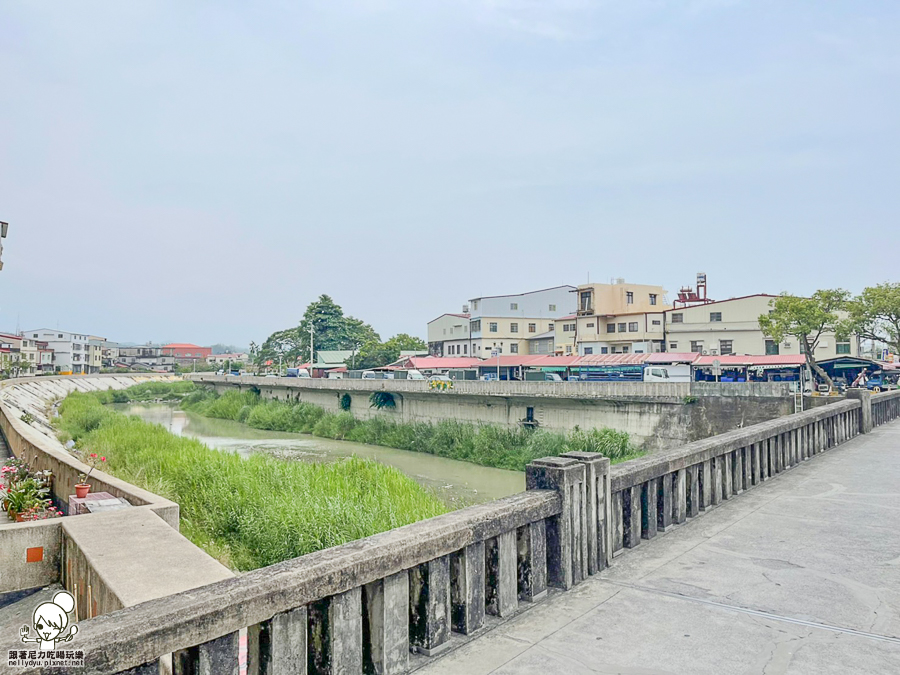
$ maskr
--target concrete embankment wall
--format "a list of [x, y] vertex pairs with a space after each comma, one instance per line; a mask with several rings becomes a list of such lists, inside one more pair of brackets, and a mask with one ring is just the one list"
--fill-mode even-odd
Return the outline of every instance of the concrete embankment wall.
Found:
[[[80, 620], [231, 577], [233, 573], [179, 534], [179, 505], [101, 471], [94, 471], [90, 478], [93, 493], [103, 491], [128, 500], [135, 508], [40, 521], [0, 525], [0, 592], [24, 590], [59, 582], [76, 597]], [[89, 469], [57, 441], [47, 413], [51, 403], [73, 391], [92, 391], [125, 388], [158, 376], [93, 376], [21, 378], [0, 383], [0, 428], [13, 456], [26, 460], [33, 469], [52, 471], [54, 497], [66, 509], [79, 474]], [[30, 423], [20, 419], [25, 412], [32, 416]]]
[[[764, 383], [520, 382], [458, 381], [449, 391], [431, 390], [427, 382], [395, 380], [315, 380], [294, 378], [234, 377], [200, 373], [189, 376], [194, 381], [212, 386], [220, 393], [236, 388], [257, 390], [266, 399], [309, 402], [332, 412], [341, 412], [340, 400], [346, 393], [351, 398], [350, 412], [359, 419], [382, 417], [402, 422], [435, 422], [451, 419], [474, 423], [494, 424], [514, 428], [520, 426], [530, 412], [541, 428], [560, 431], [608, 427], [629, 433], [638, 444], [653, 450], [678, 445], [794, 413], [794, 402], [786, 384]], [[378, 409], [370, 406], [369, 397], [374, 392], [392, 393], [395, 403], [394, 409]]]

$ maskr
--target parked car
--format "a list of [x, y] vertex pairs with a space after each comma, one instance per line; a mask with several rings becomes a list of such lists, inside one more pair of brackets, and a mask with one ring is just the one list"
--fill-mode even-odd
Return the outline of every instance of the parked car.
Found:
[[364, 371], [361, 376], [361, 379], [382, 379], [381, 376], [373, 371]]
[[436, 374], [429, 377], [428, 380], [430, 382], [452, 382], [451, 378], [446, 375], [440, 375]]
[[224, 375], [225, 373], [226, 372], [222, 369], [219, 369], [216, 373], [216, 375]]
[[406, 370], [406, 379], [411, 380], [426, 380], [425, 376], [419, 371], [414, 369]]
[[279, 377], [279, 375], [275, 373], [267, 373], [265, 376], [265, 377], [270, 378], [275, 378]]
[[286, 377], [310, 378], [309, 371], [305, 368], [288, 368], [286, 373]]

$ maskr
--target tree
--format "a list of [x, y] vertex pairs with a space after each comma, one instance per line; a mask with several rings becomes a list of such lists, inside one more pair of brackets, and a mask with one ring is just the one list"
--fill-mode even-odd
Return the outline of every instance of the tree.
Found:
[[780, 344], [788, 335], [797, 339], [808, 366], [830, 386], [834, 386], [832, 380], [815, 361], [815, 350], [823, 333], [835, 333], [839, 339], [847, 335], [847, 325], [840, 312], [847, 307], [849, 293], [841, 288], [832, 290], [818, 290], [809, 299], [784, 294], [769, 303], [773, 308], [770, 312], [759, 317], [759, 325], [763, 333]]
[[[427, 344], [421, 339], [405, 334], [399, 334], [382, 343], [375, 341], [364, 344], [355, 357], [355, 367], [363, 369], [381, 367], [397, 361], [400, 356], [400, 352], [409, 350], [422, 351], [427, 350]], [[347, 367], [354, 367], [353, 359], [346, 360]]]
[[274, 332], [257, 350], [254, 361], [257, 366], [263, 366], [268, 360], [278, 364], [280, 359], [285, 364], [294, 364], [301, 353], [301, 343], [298, 329], [295, 327]]
[[216, 343], [218, 344], [211, 345], [212, 354], [214, 355], [232, 353], [237, 353], [241, 351], [239, 348], [233, 345], [229, 345], [220, 343]]
[[886, 344], [894, 354], [900, 354], [900, 283], [885, 282], [872, 287], [865, 288], [859, 296], [853, 298], [848, 307], [850, 315], [848, 322], [849, 330], [862, 338]]
[[329, 296], [324, 294], [308, 306], [298, 328], [301, 353], [305, 359], [309, 354], [310, 338], [310, 326], [314, 327], [313, 340], [315, 351], [347, 350], [373, 341], [377, 342], [381, 339], [371, 326], [351, 316], [345, 316], [341, 307]]

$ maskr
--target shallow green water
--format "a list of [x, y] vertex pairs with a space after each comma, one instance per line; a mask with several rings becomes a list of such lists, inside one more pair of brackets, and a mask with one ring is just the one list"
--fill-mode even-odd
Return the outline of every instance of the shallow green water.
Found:
[[211, 447], [236, 452], [243, 455], [258, 452], [293, 461], [329, 461], [353, 455], [372, 459], [397, 468], [427, 487], [432, 488], [444, 499], [454, 505], [483, 502], [524, 491], [524, 473], [487, 467], [426, 454], [300, 434], [255, 429], [234, 421], [209, 418], [179, 410], [175, 405], [161, 404], [113, 404], [114, 409], [124, 413], [136, 415], [147, 421], [160, 424], [175, 434], [197, 438]]

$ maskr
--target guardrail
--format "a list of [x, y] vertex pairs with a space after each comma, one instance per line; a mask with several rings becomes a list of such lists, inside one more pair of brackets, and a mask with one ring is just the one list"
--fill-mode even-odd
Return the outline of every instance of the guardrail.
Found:
[[872, 425], [877, 426], [899, 418], [900, 418], [900, 390], [893, 391], [876, 394], [871, 395]]
[[160, 662], [171, 657], [174, 673], [239, 673], [239, 633], [248, 631], [248, 673], [405, 673], [411, 667], [410, 651], [432, 657], [448, 647], [453, 633], [469, 635], [486, 625], [486, 615], [509, 616], [542, 599], [548, 588], [568, 589], [611, 564], [615, 553], [624, 553], [663, 530], [697, 517], [716, 506], [867, 430], [866, 414], [894, 397], [869, 399], [864, 391], [857, 400], [845, 401], [724, 434], [660, 454], [610, 467], [609, 460], [596, 453], [576, 453], [533, 461], [526, 469], [527, 492], [402, 527], [164, 598], [159, 598], [81, 623], [78, 641], [85, 654], [85, 673], [159, 673]]

